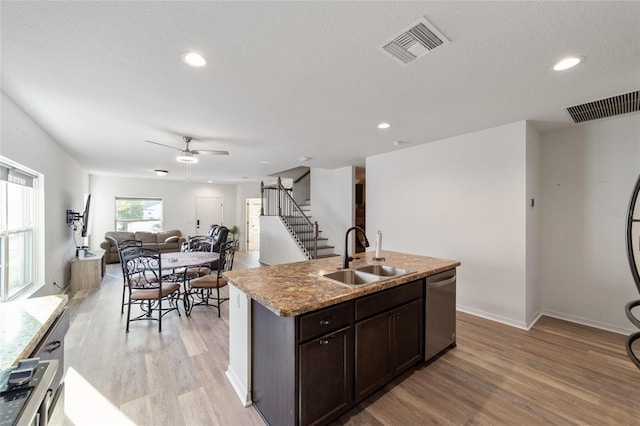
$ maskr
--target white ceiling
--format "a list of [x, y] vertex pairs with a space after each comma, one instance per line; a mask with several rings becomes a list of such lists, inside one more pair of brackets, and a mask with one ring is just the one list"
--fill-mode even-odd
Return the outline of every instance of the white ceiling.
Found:
[[[327, 168], [364, 164], [365, 157], [520, 120], [532, 120], [542, 129], [572, 125], [565, 107], [640, 89], [640, 2], [271, 2], [1, 2], [1, 55], [2, 89], [92, 174], [185, 180], [188, 168], [175, 161], [175, 151], [143, 142], [148, 139], [182, 148], [182, 134], [195, 137], [191, 149], [229, 150], [230, 156], [204, 156], [190, 171], [192, 181], [257, 181], [270, 174], [302, 165]], [[382, 44], [424, 16], [452, 42], [404, 66], [381, 49]], [[562, 74], [550, 70], [557, 59], [574, 54], [586, 56], [586, 62]], [[210, 62], [202, 69], [189, 68], [181, 60], [181, 55], [188, 50], [200, 51]], [[170, 170], [168, 177], [156, 178], [150, 171], [157, 168]], [[390, 129], [380, 130], [375, 126], [382, 121], [393, 123]], [[313, 159], [304, 164], [296, 160], [304, 155]], [[397, 147], [391, 142], [399, 140], [411, 143]]]

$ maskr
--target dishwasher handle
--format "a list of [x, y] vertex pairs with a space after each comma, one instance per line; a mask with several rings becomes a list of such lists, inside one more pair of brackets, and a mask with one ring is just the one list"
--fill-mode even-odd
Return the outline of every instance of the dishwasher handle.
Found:
[[427, 288], [436, 288], [441, 287], [452, 284], [456, 281], [456, 276], [454, 275], [453, 277], [440, 281], [427, 281]]

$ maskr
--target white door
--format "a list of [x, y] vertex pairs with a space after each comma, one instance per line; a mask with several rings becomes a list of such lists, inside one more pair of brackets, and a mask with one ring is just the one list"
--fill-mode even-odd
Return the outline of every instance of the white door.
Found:
[[222, 197], [196, 197], [196, 235], [204, 235], [209, 229], [210, 225], [214, 224], [218, 225], [222, 224], [223, 216], [223, 201]]
[[260, 222], [261, 200], [260, 198], [248, 198], [246, 203], [247, 239], [247, 250], [259, 250], [260, 246]]

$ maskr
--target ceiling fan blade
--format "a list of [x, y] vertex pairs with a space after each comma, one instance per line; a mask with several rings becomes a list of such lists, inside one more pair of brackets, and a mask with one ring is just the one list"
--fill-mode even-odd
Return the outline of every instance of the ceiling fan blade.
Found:
[[174, 147], [172, 146], [167, 145], [152, 141], [148, 140], [145, 140], [145, 142], [161, 146], [173, 149], [180, 151], [183, 151], [183, 149]]
[[193, 150], [191, 151], [193, 154], [200, 155], [229, 155], [229, 151], [217, 150]]

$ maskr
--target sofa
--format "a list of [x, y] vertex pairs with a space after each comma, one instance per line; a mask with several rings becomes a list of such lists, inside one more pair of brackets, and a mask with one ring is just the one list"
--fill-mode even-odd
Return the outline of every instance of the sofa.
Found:
[[105, 257], [106, 263], [119, 263], [118, 248], [118, 242], [126, 240], [140, 240], [143, 247], [160, 249], [161, 252], [180, 252], [182, 244], [187, 240], [182, 235], [181, 231], [177, 230], [172, 230], [164, 232], [156, 233], [139, 231], [134, 233], [132, 232], [110, 231], [105, 234], [105, 240], [99, 246], [105, 250]]

